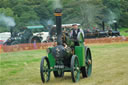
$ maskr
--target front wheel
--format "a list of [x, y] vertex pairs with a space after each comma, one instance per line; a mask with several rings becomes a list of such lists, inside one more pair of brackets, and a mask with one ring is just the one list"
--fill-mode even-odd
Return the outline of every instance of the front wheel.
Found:
[[75, 82], [79, 81], [80, 75], [80, 70], [79, 63], [78, 59], [76, 55], [73, 55], [71, 61], [71, 71], [72, 81]]
[[41, 79], [43, 83], [48, 82], [50, 79], [50, 65], [47, 57], [45, 56], [44, 56], [41, 61], [40, 68]]

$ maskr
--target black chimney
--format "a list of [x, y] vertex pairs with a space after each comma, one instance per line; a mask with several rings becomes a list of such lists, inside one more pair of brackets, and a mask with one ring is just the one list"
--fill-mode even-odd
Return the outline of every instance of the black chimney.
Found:
[[102, 22], [103, 32], [105, 29], [105, 25], [103, 20]]
[[62, 10], [63, 9], [57, 8], [55, 10], [56, 21], [56, 25], [57, 37], [57, 45], [62, 45], [62, 33], [61, 24], [61, 20], [62, 12], [61, 14]]
[[118, 27], [117, 23], [113, 23], [115, 24], [115, 30], [116, 32]]
[[12, 36], [13, 38], [13, 27], [10, 27], [11, 38]]

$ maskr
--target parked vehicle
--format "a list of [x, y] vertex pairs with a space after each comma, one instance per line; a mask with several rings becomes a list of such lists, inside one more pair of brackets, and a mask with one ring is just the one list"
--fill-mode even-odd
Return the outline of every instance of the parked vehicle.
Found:
[[41, 29], [45, 27], [42, 26], [25, 26], [27, 27], [23, 27], [22, 29], [23, 30], [17, 33], [12, 32], [14, 31], [11, 32], [11, 37], [3, 44], [6, 45], [13, 45], [17, 44], [30, 43], [40, 43], [43, 38], [42, 39], [41, 35], [37, 34], [39, 35], [33, 35], [31, 28], [32, 29]]

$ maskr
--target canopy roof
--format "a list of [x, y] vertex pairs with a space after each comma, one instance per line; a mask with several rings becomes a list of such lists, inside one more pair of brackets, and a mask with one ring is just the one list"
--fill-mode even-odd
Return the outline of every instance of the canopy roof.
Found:
[[[72, 28], [72, 25], [74, 24], [62, 24], [62, 26], [61, 24], [62, 28]], [[53, 28], [56, 28], [56, 25], [53, 25]], [[80, 26], [80, 24], [76, 24], [79, 26]]]
[[43, 25], [39, 25], [37, 26], [25, 26], [29, 29], [41, 29], [45, 27]]

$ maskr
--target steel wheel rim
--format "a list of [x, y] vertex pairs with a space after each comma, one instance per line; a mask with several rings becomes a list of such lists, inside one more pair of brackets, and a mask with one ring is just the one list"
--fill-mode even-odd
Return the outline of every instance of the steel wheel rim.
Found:
[[48, 58], [47, 57], [43, 57], [41, 62], [41, 66], [40, 70], [42, 82], [44, 83], [49, 81], [50, 79], [50, 66], [48, 60]]
[[72, 77], [73, 82], [75, 82], [79, 81], [80, 75], [80, 71], [79, 64], [77, 56], [73, 56], [71, 62], [71, 67], [72, 71], [71, 69]]
[[48, 64], [46, 60], [47, 59], [44, 59], [43, 68], [43, 74], [45, 81], [48, 81], [49, 75], [49, 71]]
[[92, 71], [92, 62], [91, 55], [89, 53], [89, 51], [88, 51], [86, 59], [86, 63], [87, 75], [90, 76]]

